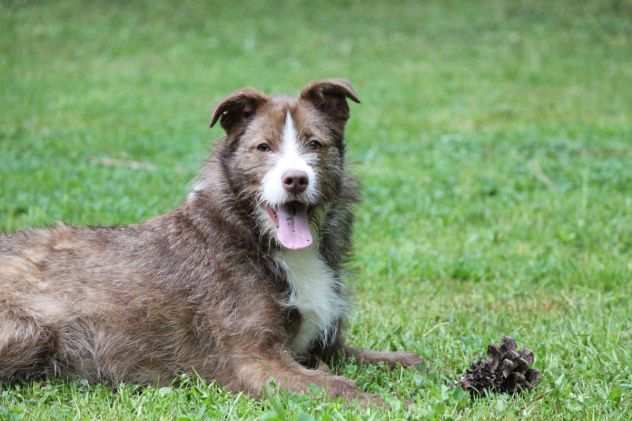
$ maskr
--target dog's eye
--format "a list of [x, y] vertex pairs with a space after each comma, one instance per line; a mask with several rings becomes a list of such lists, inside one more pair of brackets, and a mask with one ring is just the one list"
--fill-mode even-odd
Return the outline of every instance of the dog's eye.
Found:
[[310, 150], [315, 151], [319, 150], [322, 146], [322, 145], [319, 141], [315, 139], [311, 139], [307, 144], [307, 146]]
[[271, 149], [269, 145], [266, 143], [265, 142], [258, 144], [256, 147], [257, 150], [261, 152], [267, 152], [271, 151]]

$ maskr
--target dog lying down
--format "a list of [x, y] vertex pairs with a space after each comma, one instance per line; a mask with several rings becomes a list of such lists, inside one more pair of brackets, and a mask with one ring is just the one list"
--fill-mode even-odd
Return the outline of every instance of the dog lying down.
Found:
[[306, 392], [312, 384], [322, 388], [330, 395], [369, 401], [374, 398], [358, 389], [351, 380], [329, 373], [326, 363], [337, 357], [351, 357], [362, 363], [384, 362], [390, 365], [414, 366], [422, 361], [416, 354], [401, 352], [378, 352], [353, 348], [343, 343], [342, 328], [350, 303], [341, 278], [342, 264], [351, 249], [352, 206], [357, 200], [356, 182], [345, 170], [344, 128], [349, 116], [348, 100], [360, 102], [348, 81], [326, 80], [309, 83], [297, 98], [265, 95], [253, 89], [242, 89], [223, 99], [212, 114], [211, 127], [219, 121], [226, 134], [215, 146], [185, 202], [174, 211], [137, 225], [97, 228], [63, 226], [0, 235], [0, 383], [54, 376], [86, 378], [89, 382], [156, 384], [168, 384], [181, 373], [193, 373], [231, 389], [258, 396], [270, 379], [289, 391]]

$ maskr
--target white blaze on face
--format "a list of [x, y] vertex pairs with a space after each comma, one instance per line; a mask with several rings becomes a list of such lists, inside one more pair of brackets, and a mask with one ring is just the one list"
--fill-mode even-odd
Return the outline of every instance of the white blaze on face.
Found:
[[[291, 114], [287, 111], [285, 120], [280, 149], [278, 152], [272, 154], [273, 166], [264, 177], [262, 183], [262, 198], [266, 205], [273, 209], [276, 217], [277, 231], [277, 237], [279, 241], [285, 248], [294, 250], [305, 248], [312, 244], [312, 237], [309, 225], [309, 218], [307, 205], [316, 199], [317, 192], [316, 188], [317, 176], [312, 166], [318, 156], [314, 153], [301, 151], [301, 147]], [[288, 193], [283, 186], [283, 177], [287, 171], [303, 171], [307, 175], [308, 185], [304, 193], [295, 196]], [[290, 204], [292, 202], [300, 202], [300, 205]]]
[[285, 173], [290, 170], [296, 170], [303, 171], [307, 174], [308, 180], [308, 187], [301, 197], [305, 201], [309, 202], [316, 198], [316, 184], [317, 180], [316, 173], [311, 165], [316, 158], [316, 154], [312, 153], [301, 153], [300, 144], [291, 114], [287, 111], [286, 115], [280, 151], [274, 154], [275, 163], [272, 169], [264, 176], [263, 183], [263, 198], [270, 206], [276, 206], [287, 202], [294, 199], [287, 193], [283, 187], [282, 178]]

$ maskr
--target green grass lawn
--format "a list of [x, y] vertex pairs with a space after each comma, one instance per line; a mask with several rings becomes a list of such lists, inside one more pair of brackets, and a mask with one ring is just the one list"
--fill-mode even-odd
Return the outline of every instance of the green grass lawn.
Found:
[[[339, 75], [351, 79], [364, 103], [353, 107], [347, 142], [353, 170], [362, 180], [364, 201], [356, 210], [355, 253], [348, 278], [357, 294], [348, 334], [351, 342], [367, 348], [415, 350], [427, 360], [425, 368], [393, 371], [347, 363], [336, 369], [387, 400], [391, 409], [363, 408], [337, 401], [274, 393], [260, 402], [190, 378], [171, 388], [142, 388], [126, 385], [116, 391], [76, 381], [0, 386], [0, 419], [80, 420], [315, 419], [632, 419], [632, 0], [573, 1], [409, 1], [271, 2], [177, 2], [3, 1], [0, 10], [0, 230], [9, 231], [63, 221], [74, 224], [116, 224], [136, 222], [171, 209], [181, 201], [219, 129], [208, 130], [211, 106], [222, 96], [242, 86], [295, 94], [308, 80]], [[517, 397], [494, 396], [474, 401], [449, 385], [488, 344], [507, 334], [534, 350], [543, 381], [534, 391]]]

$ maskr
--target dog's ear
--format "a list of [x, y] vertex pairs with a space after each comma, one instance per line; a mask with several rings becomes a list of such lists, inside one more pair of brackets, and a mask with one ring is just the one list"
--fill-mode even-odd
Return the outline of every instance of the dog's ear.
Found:
[[349, 117], [349, 107], [347, 101], [349, 99], [357, 103], [360, 103], [358, 96], [348, 81], [341, 79], [329, 79], [327, 80], [321, 80], [310, 82], [302, 91], [300, 95], [301, 99], [312, 103], [317, 109], [338, 120], [346, 121]]
[[226, 132], [228, 132], [247, 121], [254, 115], [257, 109], [268, 100], [268, 97], [254, 89], [248, 88], [244, 88], [230, 95], [222, 100], [216, 107], [212, 114], [210, 127], [214, 126], [218, 120]]

